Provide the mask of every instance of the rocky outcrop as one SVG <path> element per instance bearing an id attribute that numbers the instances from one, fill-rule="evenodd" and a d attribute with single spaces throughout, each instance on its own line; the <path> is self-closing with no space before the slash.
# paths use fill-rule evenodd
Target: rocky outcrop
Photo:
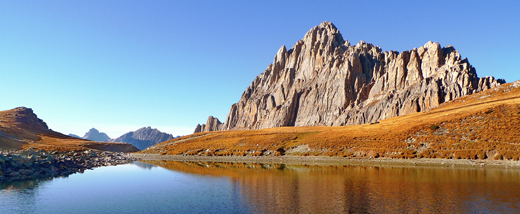
<path id="1" fill-rule="evenodd" d="M 42 120 L 38 118 L 31 108 L 22 107 L 18 107 L 16 108 L 11 110 L 10 112 L 12 119 L 13 123 L 18 123 L 24 126 L 28 129 L 40 131 L 45 131 L 49 129 L 46 123 Z"/>
<path id="2" fill-rule="evenodd" d="M 198 124 L 195 129 L 194 133 L 203 132 L 215 131 L 224 130 L 225 126 L 225 125 L 218 120 L 219 119 L 212 116 L 209 116 L 207 121 L 206 124 Z"/>
<path id="3" fill-rule="evenodd" d="M 41 140 L 41 135 L 47 135 L 63 139 L 69 137 L 59 133 L 55 132 L 48 128 L 47 124 L 36 115 L 31 108 L 20 107 L 8 110 L 0 111 L 0 149 L 14 149 L 16 150 L 21 149 L 22 145 L 26 143 Z"/>
<path id="4" fill-rule="evenodd" d="M 96 129 L 95 128 L 91 128 L 83 137 L 83 139 L 84 139 L 101 142 L 107 142 L 111 140 L 111 139 L 106 133 L 100 132 Z"/>
<path id="5" fill-rule="evenodd" d="M 151 127 L 144 127 L 133 132 L 129 132 L 111 141 L 112 142 L 122 142 L 131 144 L 138 148 L 138 149 L 143 150 L 150 146 L 152 146 L 158 143 L 173 139 L 174 139 L 173 135 L 162 132 L 156 129 L 152 129 Z"/>
<path id="6" fill-rule="evenodd" d="M 395 51 L 382 51 L 380 47 L 361 41 L 355 45 L 350 45 L 349 41 L 344 40 L 338 29 L 331 22 L 325 22 L 313 28 L 288 51 L 284 45 L 280 48 L 274 59 L 264 72 L 258 76 L 244 92 L 238 103 L 232 105 L 224 124 L 210 130 L 202 124 L 196 131 L 243 129 L 257 129 L 286 126 L 337 126 L 375 122 L 383 119 L 436 108 L 441 103 L 497 86 L 506 81 L 489 77 L 479 78 L 474 67 L 451 46 L 442 47 L 436 42 L 428 42 L 421 47 L 399 53 Z"/>
<path id="7" fill-rule="evenodd" d="M 10 110 L 0 111 L 0 137 L 2 143 L 6 143 L 13 140 L 12 144 L 18 144 L 14 142 L 22 139 L 35 141 L 40 139 L 39 134 L 46 133 L 50 131 L 46 123 L 42 120 L 38 118 L 31 108 L 22 107 L 18 107 Z M 1 144 L 0 148 L 4 148 Z"/>

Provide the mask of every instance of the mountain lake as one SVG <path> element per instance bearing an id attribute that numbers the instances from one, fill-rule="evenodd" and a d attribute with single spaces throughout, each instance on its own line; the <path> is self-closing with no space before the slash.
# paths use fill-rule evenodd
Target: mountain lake
<path id="1" fill-rule="evenodd" d="M 362 166 L 306 166 L 262 164 L 158 161 L 143 161 L 130 164 L 97 168 L 65 177 L 42 180 L 29 180 L 16 182 L 0 183 L 0 213 L 516 213 L 520 212 L 520 169 L 436 167 Z"/>

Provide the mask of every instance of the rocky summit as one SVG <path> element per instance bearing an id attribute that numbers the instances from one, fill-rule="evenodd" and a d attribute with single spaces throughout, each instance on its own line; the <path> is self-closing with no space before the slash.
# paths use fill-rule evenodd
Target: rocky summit
<path id="1" fill-rule="evenodd" d="M 432 109 L 447 101 L 495 87 L 506 82 L 492 77 L 479 78 L 475 69 L 466 58 L 462 58 L 458 51 L 450 45 L 443 47 L 437 42 L 428 42 L 421 47 L 399 53 L 395 51 L 383 51 L 380 47 L 361 41 L 355 45 L 344 39 L 337 28 L 331 22 L 323 22 L 306 33 L 303 39 L 299 41 L 289 50 L 284 46 L 279 49 L 272 64 L 252 82 L 242 95 L 238 103 L 232 105 L 224 124 L 218 124 L 218 119 L 210 117 L 208 124 L 197 126 L 196 132 L 241 129 L 257 129 L 287 126 L 338 126 L 371 123 L 384 119 Z"/>
<path id="2" fill-rule="evenodd" d="M 158 143 L 173 139 L 174 139 L 173 135 L 162 132 L 157 129 L 153 129 L 150 127 L 143 127 L 133 132 L 129 132 L 111 141 L 112 142 L 120 142 L 129 143 L 133 145 L 138 149 L 143 150 L 150 146 L 154 145 Z"/>
<path id="3" fill-rule="evenodd" d="M 21 143 L 28 141 L 35 141 L 40 140 L 39 135 L 43 133 L 51 133 L 52 131 L 48 128 L 47 124 L 36 115 L 31 108 L 22 107 L 18 107 L 10 110 L 0 111 L 0 148 L 7 149 L 18 149 Z"/>
<path id="4" fill-rule="evenodd" d="M 101 142 L 107 142 L 111 140 L 111 139 L 107 134 L 103 132 L 99 132 L 97 129 L 93 128 L 92 128 L 83 136 L 83 140 L 84 139 Z"/>

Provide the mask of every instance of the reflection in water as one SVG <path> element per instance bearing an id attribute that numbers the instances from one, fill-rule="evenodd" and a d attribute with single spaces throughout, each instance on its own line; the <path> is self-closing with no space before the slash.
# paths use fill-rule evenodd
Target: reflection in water
<path id="1" fill-rule="evenodd" d="M 506 169 L 471 169 L 449 168 L 353 166 L 298 166 L 263 164 L 219 163 L 158 161 L 146 161 L 141 163 L 98 168 L 64 178 L 57 178 L 50 180 L 35 180 L 18 182 L 0 183 L 0 213 L 62 213 L 66 212 L 83 213 L 205 213 L 209 211 L 229 213 L 474 213 L 512 213 L 520 210 L 520 170 Z"/>
<path id="2" fill-rule="evenodd" d="M 240 195 L 234 198 L 247 205 L 253 213 L 294 213 L 301 212 L 324 213 L 385 213 L 389 212 L 422 213 L 461 213 L 484 212 L 499 212 L 508 213 L 520 210 L 519 198 L 520 194 L 520 174 L 519 170 L 495 169 L 426 168 L 381 167 L 373 166 L 333 166 L 327 167 L 319 166 L 298 166 L 222 163 L 156 161 L 144 161 L 144 162 L 180 172 L 202 175 L 225 176 L 231 179 L 233 191 Z"/>
<path id="3" fill-rule="evenodd" d="M 3 180 L 0 184 L 0 200 L 4 206 L 13 207 L 17 208 L 10 211 L 20 213 L 30 213 L 34 212 L 33 208 L 36 203 L 36 199 L 37 193 L 36 189 L 47 181 L 52 180 L 52 178 L 45 179 L 36 179 L 17 181 L 7 181 Z M 9 194 L 11 197 L 4 197 L 4 194 Z"/>
<path id="4" fill-rule="evenodd" d="M 134 161 L 133 164 L 143 169 L 145 169 L 149 170 L 157 166 L 154 165 L 145 163 L 144 162 Z"/>
<path id="5" fill-rule="evenodd" d="M 18 190 L 23 189 L 25 190 L 37 188 L 40 183 L 45 181 L 52 180 L 52 178 L 47 178 L 45 179 L 39 179 L 19 180 L 2 180 L 0 183 L 0 190 Z"/>

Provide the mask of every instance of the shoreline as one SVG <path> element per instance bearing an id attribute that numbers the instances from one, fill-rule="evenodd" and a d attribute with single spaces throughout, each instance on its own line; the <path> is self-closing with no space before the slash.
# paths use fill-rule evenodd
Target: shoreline
<path id="1" fill-rule="evenodd" d="M 48 179 L 56 177 L 66 177 L 75 173 L 103 166 L 109 166 L 129 163 L 136 160 L 124 153 L 117 153 L 105 151 L 88 150 L 82 151 L 48 151 L 42 150 L 36 151 L 32 149 L 26 150 L 12 150 L 0 151 L 0 183 L 7 181 L 38 179 Z"/>
<path id="2" fill-rule="evenodd" d="M 309 165 L 326 166 L 347 165 L 370 166 L 394 166 L 413 167 L 417 166 L 440 167 L 475 168 L 493 168 L 520 169 L 520 161 L 490 160 L 478 160 L 456 159 L 431 159 L 427 158 L 413 159 L 370 158 L 348 158 L 338 157 L 316 156 L 229 156 L 192 156 L 170 155 L 148 154 L 143 154 L 127 153 L 128 156 L 138 160 L 154 160 L 198 162 L 219 162 L 242 163 L 280 164 L 293 165 Z"/>

